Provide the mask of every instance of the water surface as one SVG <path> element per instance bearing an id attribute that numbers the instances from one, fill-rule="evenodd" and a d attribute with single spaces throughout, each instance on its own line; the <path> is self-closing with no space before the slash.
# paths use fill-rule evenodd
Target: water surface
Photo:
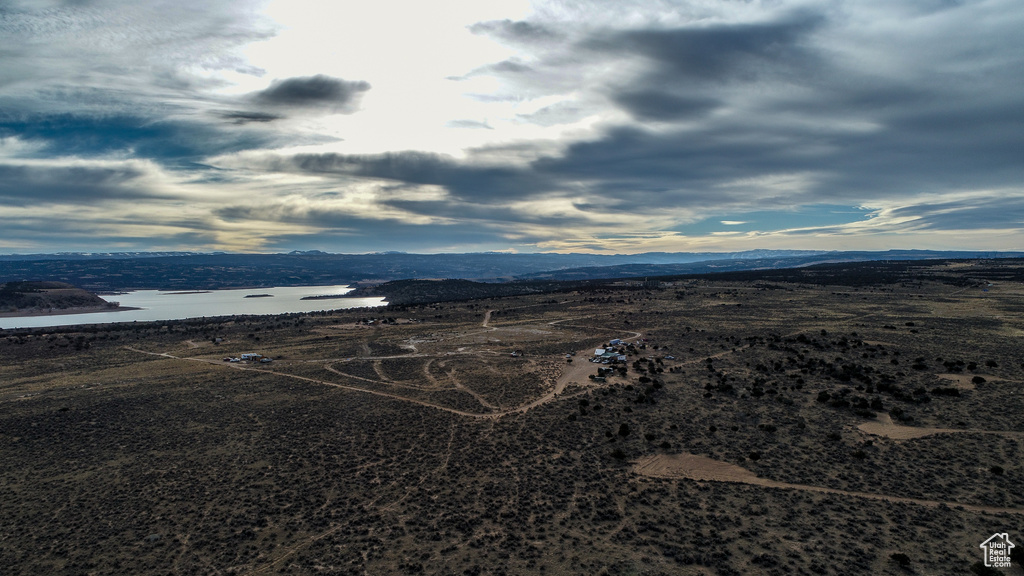
<path id="1" fill-rule="evenodd" d="M 6 329 L 142 321 L 154 321 L 234 315 L 268 315 L 384 305 L 383 297 L 300 300 L 307 296 L 340 295 L 353 290 L 349 286 L 335 285 L 219 290 L 204 292 L 170 292 L 151 290 L 143 290 L 103 297 L 108 301 L 120 303 L 122 307 L 131 307 L 140 309 L 79 314 L 51 314 L 36 316 L 0 318 L 0 328 Z"/>

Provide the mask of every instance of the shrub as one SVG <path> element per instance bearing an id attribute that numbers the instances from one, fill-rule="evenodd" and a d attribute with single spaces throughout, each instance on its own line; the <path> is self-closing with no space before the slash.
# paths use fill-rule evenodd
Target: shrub
<path id="1" fill-rule="evenodd" d="M 971 572 L 979 576 L 1001 576 L 1002 572 L 996 568 L 985 566 L 983 562 L 977 561 L 970 568 Z"/>
<path id="2" fill-rule="evenodd" d="M 904 553 L 894 553 L 890 555 L 890 559 L 896 563 L 902 568 L 907 568 L 910 564 L 910 560 L 909 556 Z"/>

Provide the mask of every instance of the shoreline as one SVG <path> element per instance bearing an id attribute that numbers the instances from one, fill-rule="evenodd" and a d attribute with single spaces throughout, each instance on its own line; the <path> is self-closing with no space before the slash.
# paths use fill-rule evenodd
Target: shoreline
<path id="1" fill-rule="evenodd" d="M 362 296 L 349 296 L 347 292 L 346 294 L 331 294 L 321 295 L 305 296 L 300 298 L 299 301 L 316 300 L 342 299 L 344 298 L 357 298 Z"/>
<path id="2" fill-rule="evenodd" d="M 137 307 L 119 306 L 115 307 L 105 306 L 91 306 L 89 307 L 78 307 L 62 309 L 56 309 L 42 310 L 36 309 L 28 311 L 4 312 L 0 312 L 0 318 L 24 318 L 48 316 L 58 316 L 84 314 L 94 313 L 138 310 L 142 309 Z"/>

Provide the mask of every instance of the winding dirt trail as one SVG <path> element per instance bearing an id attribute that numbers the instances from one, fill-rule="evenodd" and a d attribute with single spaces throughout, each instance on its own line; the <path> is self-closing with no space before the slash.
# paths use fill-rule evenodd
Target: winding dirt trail
<path id="1" fill-rule="evenodd" d="M 453 378 L 456 389 L 467 392 L 479 401 L 483 407 L 493 411 L 483 413 L 461 410 L 397 394 L 342 384 L 335 382 L 277 371 L 263 367 L 253 367 L 238 363 L 225 364 L 221 361 L 196 357 L 181 357 L 166 353 L 152 352 L 126 346 L 125 349 L 139 353 L 171 359 L 199 362 L 224 368 L 253 371 L 351 391 L 365 393 L 435 409 L 466 417 L 480 419 L 496 419 L 512 415 L 521 414 L 559 398 L 570 383 L 588 387 L 592 386 L 587 377 L 591 367 L 589 362 L 578 362 L 566 365 L 552 390 L 529 402 L 509 409 L 501 409 L 488 402 Z M 331 366 L 332 361 L 327 361 L 325 369 L 347 379 L 360 380 L 379 385 L 402 386 L 390 382 L 374 380 L 344 373 Z M 423 357 L 427 355 L 414 352 L 409 354 L 390 356 L 374 356 L 360 357 L 361 360 L 380 360 L 398 358 Z M 491 331 L 497 329 L 489 326 L 492 310 L 487 310 L 481 326 Z M 611 331 L 610 329 L 593 326 L 568 326 L 573 327 Z M 556 325 L 579 317 L 548 322 L 549 325 Z M 633 338 L 640 338 L 641 332 L 631 332 Z M 567 397 L 574 397 L 585 392 L 581 391 Z M 324 362 L 324 360 L 307 360 L 306 362 Z M 585 355 L 587 351 L 577 351 Z"/>
<path id="2" fill-rule="evenodd" d="M 502 414 L 485 414 L 468 412 L 395 394 L 331 382 L 318 379 L 261 368 L 250 367 L 234 363 L 228 364 L 204 358 L 180 357 L 164 353 L 151 352 L 129 347 L 124 347 L 129 350 L 144 354 L 178 360 L 199 362 L 231 369 L 243 370 L 289 378 L 342 389 L 374 395 L 415 404 L 473 418 L 494 418 Z M 376 381 L 355 376 L 347 375 L 337 372 L 347 378 L 357 379 L 377 383 Z"/>
<path id="3" fill-rule="evenodd" d="M 670 455 L 662 454 L 643 458 L 636 463 L 634 470 L 637 474 L 657 478 L 706 482 L 726 482 L 744 484 L 769 488 L 798 490 L 898 503 L 908 503 L 931 507 L 946 506 L 953 508 L 959 507 L 971 511 L 997 514 L 999 513 L 1024 514 L 1024 509 L 974 505 L 955 502 L 932 500 L 836 489 L 810 485 L 782 482 L 761 478 L 745 468 L 699 455 L 685 453 Z"/>
<path id="4" fill-rule="evenodd" d="M 435 409 L 466 417 L 480 419 L 496 419 L 511 415 L 521 414 L 562 397 L 567 386 L 573 384 L 588 388 L 595 386 L 587 377 L 593 367 L 586 361 L 566 363 L 561 374 L 550 391 L 527 403 L 511 408 L 503 409 L 494 405 L 462 384 L 451 374 L 456 389 L 469 393 L 489 412 L 471 412 L 392 393 L 347 385 L 336 382 L 281 372 L 261 366 L 257 367 L 238 363 L 227 364 L 207 358 L 191 357 L 181 357 L 166 353 L 151 352 L 127 346 L 124 348 L 139 353 L 171 359 L 200 362 L 231 369 L 248 370 L 352 391 L 365 393 Z M 403 387 L 402 385 L 384 380 L 374 380 L 344 373 L 331 366 L 334 362 L 350 359 L 304 360 L 302 362 L 325 363 L 325 369 L 346 379 L 359 380 L 379 385 Z M 371 360 L 377 362 L 388 359 L 424 357 L 429 355 L 420 353 L 414 345 L 410 345 L 411 353 L 391 356 L 371 356 L 372 352 L 367 346 L 364 350 L 368 356 L 361 356 L 359 360 Z M 564 324 L 567 328 L 578 328 L 613 333 L 617 330 L 601 326 Z M 495 308 L 485 311 L 480 327 L 493 332 L 499 329 L 489 325 Z M 562 325 L 567 322 L 595 317 L 581 316 L 547 322 L 551 326 Z M 641 337 L 643 333 L 631 331 L 624 339 Z M 566 397 L 574 397 L 587 391 L 583 390 Z M 576 351 L 585 358 L 587 350 Z"/>

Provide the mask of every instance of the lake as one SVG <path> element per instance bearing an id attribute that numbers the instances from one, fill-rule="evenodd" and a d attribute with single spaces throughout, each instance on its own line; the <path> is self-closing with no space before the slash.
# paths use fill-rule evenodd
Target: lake
<path id="1" fill-rule="evenodd" d="M 341 295 L 353 290 L 349 286 L 337 285 L 218 290 L 203 292 L 175 292 L 143 290 L 103 297 L 106 301 L 118 302 L 124 307 L 131 307 L 140 309 L 77 314 L 49 315 L 0 318 L 0 328 L 8 329 L 142 321 L 156 321 L 234 315 L 269 315 L 385 305 L 384 299 L 379 297 L 334 299 L 300 300 L 308 296 Z"/>

